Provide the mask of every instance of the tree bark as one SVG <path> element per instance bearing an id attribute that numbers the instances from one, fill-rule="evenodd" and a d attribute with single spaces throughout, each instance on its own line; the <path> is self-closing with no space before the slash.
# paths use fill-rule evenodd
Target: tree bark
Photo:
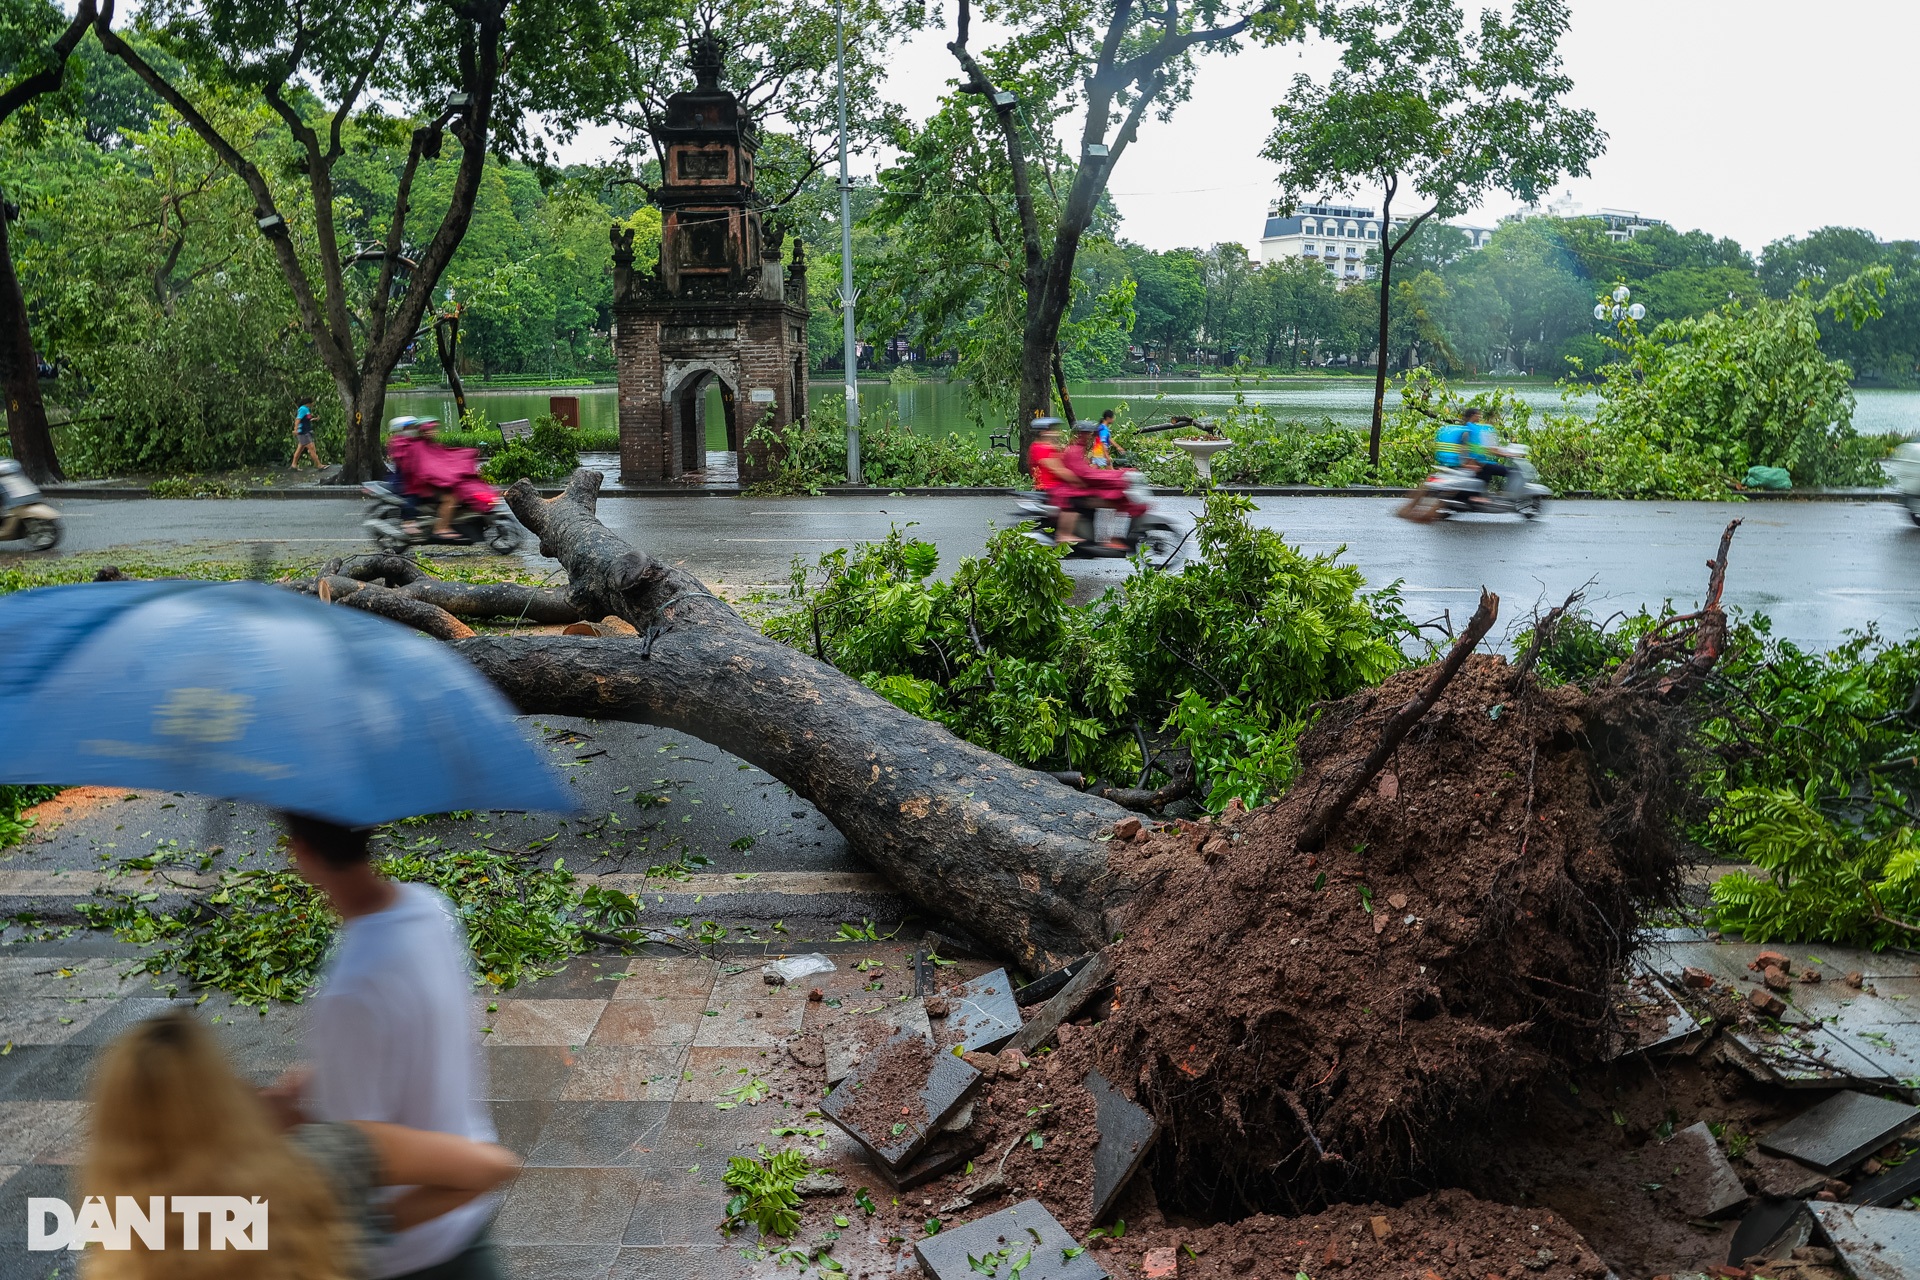
<path id="1" fill-rule="evenodd" d="M 956 918 L 1029 968 L 1056 965 L 1098 948 L 1110 935 L 1106 913 L 1125 901 L 1131 886 L 1109 864 L 1100 838 L 1128 811 L 1005 760 L 897 707 L 833 668 L 760 634 L 692 577 L 631 548 L 596 520 L 599 473 L 581 470 L 560 497 L 545 501 L 523 480 L 506 495 L 519 518 L 570 571 L 572 601 L 583 617 L 618 616 L 636 627 L 637 638 L 480 635 L 454 645 L 525 711 L 654 724 L 687 733 L 762 768 L 811 801 L 898 890 L 933 915 Z"/>
<path id="2" fill-rule="evenodd" d="M 29 478 L 41 486 L 63 480 L 39 386 L 38 359 L 34 346 L 24 298 L 12 263 L 5 193 L 0 191 L 0 385 L 4 390 L 11 452 Z"/>

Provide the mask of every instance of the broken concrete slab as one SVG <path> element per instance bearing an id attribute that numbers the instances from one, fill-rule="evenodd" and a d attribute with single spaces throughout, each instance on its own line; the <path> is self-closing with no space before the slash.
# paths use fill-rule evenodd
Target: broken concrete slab
<path id="1" fill-rule="evenodd" d="M 1852 1090 L 1843 1090 L 1759 1139 L 1758 1144 L 1763 1150 L 1786 1155 L 1827 1172 L 1841 1170 L 1884 1144 L 1920 1116 L 1920 1108 Z"/>
<path id="2" fill-rule="evenodd" d="M 908 1190 L 946 1174 L 985 1150 L 985 1144 L 974 1134 L 962 1132 L 943 1131 L 934 1137 L 913 1161 L 898 1173 L 882 1168 L 882 1173 L 892 1181 L 897 1189 Z"/>
<path id="3" fill-rule="evenodd" d="M 861 1107 L 863 1088 L 876 1082 L 898 1048 L 914 1039 L 919 1033 L 906 1029 L 863 1058 L 821 1104 L 821 1112 L 861 1144 L 888 1173 L 897 1174 L 907 1167 L 958 1109 L 962 1107 L 983 1077 L 977 1069 L 951 1053 L 934 1053 L 928 1044 L 929 1061 L 927 1078 L 908 1102 L 903 1101 L 899 1116 L 866 1114 L 871 1108 Z"/>
<path id="4" fill-rule="evenodd" d="M 1909 1158 L 1904 1163 L 1862 1180 L 1855 1184 L 1847 1198 L 1849 1203 L 1877 1207 L 1892 1207 L 1920 1193 L 1920 1159 Z"/>
<path id="5" fill-rule="evenodd" d="M 1051 1038 L 1060 1024 L 1079 1010 L 1101 985 L 1111 978 L 1115 963 L 1109 950 L 1099 952 L 1054 995 L 1047 1000 L 1014 1038 L 1011 1045 L 1024 1054 L 1030 1054 Z"/>
<path id="6" fill-rule="evenodd" d="M 1101 1225 L 1144 1160 L 1159 1132 L 1158 1119 L 1116 1090 L 1098 1070 L 1088 1072 L 1083 1083 L 1095 1101 L 1095 1118 L 1098 1140 L 1093 1153 L 1092 1205 L 1091 1214 L 1094 1224 Z"/>
<path id="7" fill-rule="evenodd" d="M 1662 976 L 1638 961 L 1629 976 L 1615 988 L 1614 1000 L 1616 1033 L 1608 1059 L 1644 1052 L 1667 1052 L 1687 1047 L 1689 1041 L 1702 1031 L 1702 1024 L 1663 984 Z"/>
<path id="8" fill-rule="evenodd" d="M 1706 1122 L 1701 1121 L 1677 1132 L 1659 1149 L 1658 1158 L 1663 1173 L 1661 1178 L 1672 1192 L 1677 1205 L 1689 1219 L 1712 1219 L 1732 1213 L 1746 1203 L 1748 1194 L 1738 1174 L 1734 1171 Z"/>
<path id="9" fill-rule="evenodd" d="M 1109 1280 L 1108 1273 L 1095 1261 L 1092 1252 L 1081 1251 L 1077 1241 L 1037 1200 L 1030 1199 L 967 1224 L 947 1228 L 915 1245 L 915 1255 L 925 1275 L 936 1280 L 971 1280 L 983 1274 L 993 1280 L 1009 1280 L 1016 1274 L 1026 1280 Z"/>
<path id="10" fill-rule="evenodd" d="M 1920 1213 L 1902 1210 L 1816 1202 L 1808 1205 L 1819 1228 L 1856 1280 L 1920 1280 Z"/>
<path id="11" fill-rule="evenodd" d="M 1806 1241 L 1811 1235 L 1812 1221 L 1805 1201 L 1784 1197 L 1766 1197 L 1747 1211 L 1733 1235 L 1728 1258 L 1730 1265 L 1743 1265 L 1749 1258 L 1783 1256 Z"/>
<path id="12" fill-rule="evenodd" d="M 1022 1018 L 1006 969 L 997 969 L 970 980 L 949 994 L 949 1013 L 939 1038 L 942 1047 L 957 1044 L 965 1051 L 995 1052 L 1007 1045 L 1022 1028 Z"/>
<path id="13" fill-rule="evenodd" d="M 902 1032 L 911 1031 L 933 1042 L 931 1024 L 923 1001 L 917 998 L 904 1001 L 887 1001 L 880 1010 L 871 1013 L 845 1012 L 822 1025 L 821 1035 L 826 1057 L 826 1082 L 831 1087 L 843 1081 L 858 1062 L 883 1043 Z"/>
<path id="14" fill-rule="evenodd" d="M 1064 967 L 1041 977 L 1021 988 L 1015 993 L 1016 1003 L 1023 1008 L 1029 1007 L 1048 999 L 1056 993 L 1091 960 L 1091 956 L 1083 956 Z"/>

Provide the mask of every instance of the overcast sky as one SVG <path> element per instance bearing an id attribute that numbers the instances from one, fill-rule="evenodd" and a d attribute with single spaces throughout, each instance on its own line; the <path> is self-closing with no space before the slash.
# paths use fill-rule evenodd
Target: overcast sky
<path id="1" fill-rule="evenodd" d="M 1595 110 L 1610 142 L 1589 176 L 1566 184 L 1583 208 L 1623 208 L 1733 238 L 1756 252 L 1770 240 L 1832 224 L 1868 228 L 1883 239 L 1920 238 L 1920 172 L 1912 153 L 1913 84 L 1907 58 L 1920 43 L 1920 6 L 1909 0 L 1851 0 L 1815 5 L 1746 0 L 1571 0 L 1573 21 L 1562 51 L 1575 84 L 1572 104 Z M 1295 46 L 1206 59 L 1193 97 L 1167 124 L 1150 123 L 1117 167 L 1112 183 L 1125 237 L 1158 250 L 1238 240 L 1254 251 L 1273 189 L 1273 166 L 1259 158 L 1275 102 L 1297 70 L 1323 76 L 1331 60 L 1326 50 Z M 955 71 L 945 32 L 928 32 L 895 57 L 889 95 L 923 119 Z M 1490 223 L 1514 205 L 1501 200 L 1472 220 Z"/>

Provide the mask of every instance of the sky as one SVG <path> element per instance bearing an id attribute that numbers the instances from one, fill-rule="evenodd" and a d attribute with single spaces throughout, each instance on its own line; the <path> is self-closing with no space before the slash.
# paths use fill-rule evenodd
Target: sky
<path id="1" fill-rule="evenodd" d="M 1920 41 L 1920 6 L 1908 0 L 1844 0 L 1814 7 L 1764 0 L 1570 0 L 1572 24 L 1561 48 L 1575 87 L 1569 102 L 1595 111 L 1610 141 L 1589 176 L 1562 184 L 1584 210 L 1624 209 L 1733 238 L 1755 253 L 1771 240 L 1835 224 L 1867 228 L 1884 239 L 1920 238 L 1920 172 L 1907 137 L 1913 91 L 1900 68 Z M 1274 186 L 1274 166 L 1259 158 L 1275 103 L 1298 71 L 1322 77 L 1333 62 L 1329 49 L 1296 46 L 1204 59 L 1194 95 L 1168 123 L 1149 122 L 1117 167 L 1111 183 L 1124 237 L 1156 250 L 1237 240 L 1254 252 Z M 927 116 L 955 68 L 945 31 L 929 31 L 894 56 L 888 94 L 916 119 Z M 1517 206 L 1501 199 L 1465 220 L 1488 225 Z M 1357 191 L 1363 203 L 1377 204 L 1377 194 Z"/>

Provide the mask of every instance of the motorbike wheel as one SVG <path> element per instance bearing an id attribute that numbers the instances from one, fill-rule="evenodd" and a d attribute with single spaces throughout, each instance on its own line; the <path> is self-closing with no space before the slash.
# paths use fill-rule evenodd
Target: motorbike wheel
<path id="1" fill-rule="evenodd" d="M 1526 506 L 1521 509 L 1522 516 L 1529 521 L 1536 519 L 1543 514 L 1543 499 L 1535 498 Z"/>
<path id="2" fill-rule="evenodd" d="M 493 522 L 487 531 L 486 540 L 488 547 L 497 554 L 504 555 L 510 554 L 517 550 L 521 541 L 518 529 L 512 524 L 504 520 Z"/>
<path id="3" fill-rule="evenodd" d="M 392 554 L 400 554 L 406 552 L 410 545 L 409 541 L 406 537 L 384 532 L 375 532 L 372 537 L 376 545 L 381 551 Z"/>
<path id="4" fill-rule="evenodd" d="M 26 522 L 25 539 L 28 548 L 33 551 L 47 551 L 55 547 L 59 541 L 61 530 L 58 522 L 46 519 L 34 519 Z"/>
<path id="5" fill-rule="evenodd" d="M 1183 538 L 1171 524 L 1163 521 L 1156 521 L 1143 528 L 1140 537 L 1140 545 L 1144 547 L 1156 567 L 1172 569 L 1184 555 L 1185 546 Z"/>

